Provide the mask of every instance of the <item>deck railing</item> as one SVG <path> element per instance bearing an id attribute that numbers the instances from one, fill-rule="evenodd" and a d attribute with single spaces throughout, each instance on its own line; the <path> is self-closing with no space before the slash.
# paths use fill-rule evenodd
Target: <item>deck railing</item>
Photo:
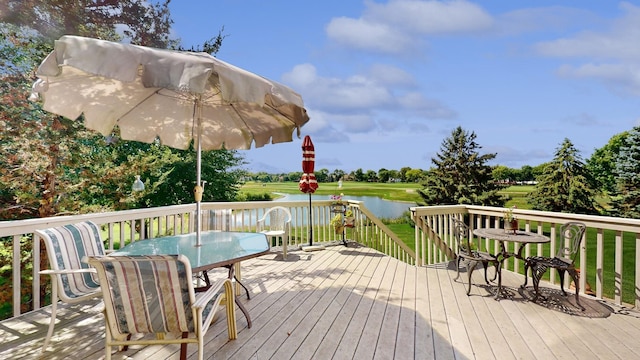
<path id="1" fill-rule="evenodd" d="M 18 316 L 27 309 L 37 309 L 44 305 L 40 295 L 41 277 L 37 275 L 41 269 L 40 248 L 42 242 L 33 240 L 35 230 L 88 220 L 94 221 L 103 227 L 107 249 L 118 249 L 131 241 L 194 232 L 196 204 L 183 205 L 102 213 L 0 222 L 0 239 L 5 249 L 10 249 L 9 261 L 0 265 L 11 270 L 11 304 L 13 316 Z M 520 228 L 548 235 L 552 240 L 550 244 L 527 246 L 523 256 L 538 255 L 553 256 L 559 245 L 556 241 L 558 225 L 568 221 L 581 221 L 589 227 L 579 256 L 578 265 L 581 272 L 581 293 L 590 284 L 598 298 L 608 298 L 618 304 L 629 304 L 640 309 L 640 224 L 640 220 L 598 216 L 569 214 L 515 209 L 515 213 L 520 221 Z M 412 218 L 415 223 L 415 249 L 410 248 L 360 202 L 346 200 L 345 204 L 352 210 L 356 219 L 355 227 L 346 230 L 345 235 L 349 241 L 355 241 L 411 264 L 419 266 L 453 260 L 455 247 L 450 219 L 454 217 L 464 219 L 472 229 L 480 227 L 499 227 L 504 208 L 459 205 L 419 207 L 412 208 Z M 311 208 L 313 221 L 309 223 L 309 201 L 276 202 L 256 202 L 202 203 L 204 230 L 208 225 L 208 215 L 212 210 L 231 209 L 231 229 L 239 231 L 256 231 L 257 220 L 271 207 L 276 205 L 287 207 L 292 212 L 292 228 L 289 246 L 292 248 L 309 244 L 310 225 L 313 230 L 313 244 L 340 243 L 344 234 L 336 234 L 328 224 L 335 214 L 331 212 L 332 200 L 313 200 Z M 504 269 L 522 273 L 523 265 L 520 259 L 508 259 Z M 490 239 L 474 239 L 478 245 L 493 252 L 498 252 L 498 245 Z M 26 273 L 34 279 L 27 289 L 21 282 Z M 553 283 L 557 282 L 555 271 L 549 271 L 549 280 Z M 34 251 L 25 252 L 27 248 Z"/>
<path id="2" fill-rule="evenodd" d="M 12 276 L 9 280 L 12 286 L 11 305 L 13 316 L 17 316 L 28 309 L 38 309 L 45 304 L 40 295 L 41 280 L 48 279 L 38 276 L 40 269 L 49 267 L 45 260 L 40 258 L 41 241 L 33 241 L 35 230 L 90 220 L 100 225 L 103 230 L 106 248 L 110 250 L 118 249 L 132 241 L 195 232 L 195 204 L 173 206 L 123 211 L 0 222 L 0 240 L 5 250 L 10 250 L 9 261 L 5 263 L 0 259 L 0 268 L 10 268 Z M 406 262 L 413 263 L 414 253 L 359 201 L 344 201 L 347 208 L 351 209 L 356 220 L 354 227 L 348 229 L 343 233 L 336 234 L 329 224 L 331 219 L 336 214 L 331 212 L 332 200 L 314 200 L 311 205 L 312 221 L 309 222 L 309 202 L 302 201 L 280 202 L 240 202 L 202 203 L 201 209 L 203 214 L 202 228 L 206 230 L 209 225 L 209 216 L 214 210 L 231 209 L 230 229 L 236 231 L 257 231 L 257 222 L 269 208 L 277 205 L 287 207 L 292 215 L 292 228 L 288 247 L 292 248 L 310 243 L 310 225 L 313 229 L 312 235 L 313 245 L 341 242 L 345 235 L 349 241 L 355 241 L 388 254 Z M 33 279 L 30 286 L 23 284 L 24 275 Z"/>
<path id="3" fill-rule="evenodd" d="M 600 216 L 561 213 L 515 209 L 513 214 L 517 216 L 521 229 L 549 236 L 552 240 L 549 244 L 527 245 L 522 256 L 554 256 L 561 245 L 557 241 L 559 225 L 569 221 L 580 221 L 588 227 L 577 261 L 580 272 L 580 292 L 584 294 L 588 284 L 598 298 L 609 298 L 617 304 L 626 304 L 640 308 L 640 253 L 640 220 Z M 470 227 L 470 231 L 476 228 L 485 227 L 499 228 L 504 208 L 460 205 L 450 206 L 412 207 L 412 217 L 415 222 L 416 264 L 421 265 L 437 263 L 453 259 L 455 244 L 451 219 L 455 217 L 464 220 Z M 499 249 L 499 244 L 492 240 L 475 238 L 478 247 L 496 253 Z M 512 258 L 505 262 L 504 268 L 511 271 L 523 273 L 524 263 L 520 260 Z M 548 273 L 548 280 L 552 283 L 558 283 L 558 278 L 553 268 Z M 565 278 L 565 284 L 569 284 L 569 280 Z"/>

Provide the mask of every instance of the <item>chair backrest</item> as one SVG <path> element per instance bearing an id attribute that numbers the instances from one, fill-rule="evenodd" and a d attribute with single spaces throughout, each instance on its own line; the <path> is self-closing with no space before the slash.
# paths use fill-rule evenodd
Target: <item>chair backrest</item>
<path id="1" fill-rule="evenodd" d="M 194 323 L 192 305 L 195 301 L 195 294 L 193 286 L 191 269 L 188 259 L 183 255 L 151 255 L 149 256 L 109 256 L 89 258 L 89 263 L 97 269 L 102 288 L 107 323 L 114 337 L 121 338 L 129 334 L 171 333 L 194 332 L 195 327 Z"/>
<path id="2" fill-rule="evenodd" d="M 39 230 L 35 232 L 44 241 L 51 269 L 58 270 L 89 269 L 89 265 L 81 260 L 86 256 L 101 256 L 105 254 L 104 244 L 101 236 L 99 227 L 91 221 L 84 222 Z M 57 277 L 58 288 L 63 290 L 57 295 L 66 302 L 95 291 L 100 288 L 95 273 L 83 272 L 85 273 L 65 274 Z"/>
<path id="3" fill-rule="evenodd" d="M 580 246 L 586 230 L 586 225 L 578 222 L 567 222 L 560 227 L 560 238 L 562 242 L 558 251 L 555 257 L 569 259 L 574 262 L 579 252 Z"/>
<path id="4" fill-rule="evenodd" d="M 453 233 L 457 243 L 457 254 L 463 253 L 467 255 L 471 255 L 473 250 L 470 241 L 469 232 L 469 228 L 463 221 L 456 218 L 452 218 Z"/>
<path id="5" fill-rule="evenodd" d="M 288 226 L 290 225 L 291 217 L 291 213 L 286 207 L 276 206 L 269 209 L 263 216 L 260 222 L 263 230 L 265 229 L 274 230 L 286 231 Z"/>
<path id="6" fill-rule="evenodd" d="M 208 229 L 211 230 L 230 231 L 231 229 L 232 209 L 215 209 L 208 211 Z"/>

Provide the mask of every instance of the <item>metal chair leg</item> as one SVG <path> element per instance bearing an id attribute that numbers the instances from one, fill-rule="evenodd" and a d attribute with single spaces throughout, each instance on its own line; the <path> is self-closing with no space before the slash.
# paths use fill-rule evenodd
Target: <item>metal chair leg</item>
<path id="1" fill-rule="evenodd" d="M 41 353 L 45 352 L 49 344 L 54 330 L 57 310 L 58 297 L 57 280 L 52 277 L 52 294 L 51 317 L 50 322 L 47 334 L 42 348 Z"/>

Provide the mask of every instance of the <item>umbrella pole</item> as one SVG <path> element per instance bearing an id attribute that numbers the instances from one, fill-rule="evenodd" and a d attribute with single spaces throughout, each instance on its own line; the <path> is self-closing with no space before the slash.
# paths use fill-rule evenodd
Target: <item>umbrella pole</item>
<path id="1" fill-rule="evenodd" d="M 313 232 L 312 213 L 312 203 L 311 201 L 312 197 L 310 192 L 309 194 L 309 215 L 308 213 L 309 221 L 309 238 L 310 246 L 314 245 L 313 244 Z"/>
<path id="2" fill-rule="evenodd" d="M 201 202 L 204 189 L 201 180 L 201 154 L 202 150 L 201 141 L 201 104 L 199 96 L 194 102 L 194 115 L 196 118 L 196 135 L 197 143 L 196 147 L 197 151 L 196 168 L 196 186 L 194 190 L 195 194 L 196 206 L 196 246 L 201 246 L 201 222 L 202 218 L 201 209 Z"/>

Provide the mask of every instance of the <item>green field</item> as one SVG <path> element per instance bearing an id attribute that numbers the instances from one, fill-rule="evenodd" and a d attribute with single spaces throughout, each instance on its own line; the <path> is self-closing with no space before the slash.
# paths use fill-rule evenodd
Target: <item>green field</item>
<path id="1" fill-rule="evenodd" d="M 394 201 L 407 201 L 419 203 L 422 200 L 417 191 L 423 187 L 419 184 L 415 183 L 380 183 L 358 182 L 343 182 L 342 188 L 338 188 L 338 182 L 332 182 L 330 183 L 320 183 L 315 195 L 337 195 L 342 193 L 346 196 L 372 196 Z M 298 183 L 294 182 L 260 183 L 256 182 L 248 182 L 242 186 L 241 192 L 254 195 L 267 193 L 272 194 L 275 198 L 275 193 L 300 194 Z M 531 208 L 526 202 L 526 195 L 535 188 L 527 185 L 511 186 L 500 192 L 512 198 L 507 202 L 506 206 L 511 206 L 516 205 L 518 208 L 525 209 Z"/>
<path id="2" fill-rule="evenodd" d="M 378 197 L 389 200 L 419 202 L 420 197 L 416 190 L 421 188 L 421 185 L 413 183 L 379 183 L 357 182 L 350 182 L 344 181 L 340 189 L 337 182 L 321 183 L 315 193 L 317 195 L 327 195 L 327 199 L 330 195 L 337 195 L 341 194 L 355 196 L 371 196 Z M 249 194 L 279 193 L 296 194 L 300 194 L 299 186 L 297 182 L 286 182 L 266 183 L 248 182 L 242 186 L 241 192 Z"/>

